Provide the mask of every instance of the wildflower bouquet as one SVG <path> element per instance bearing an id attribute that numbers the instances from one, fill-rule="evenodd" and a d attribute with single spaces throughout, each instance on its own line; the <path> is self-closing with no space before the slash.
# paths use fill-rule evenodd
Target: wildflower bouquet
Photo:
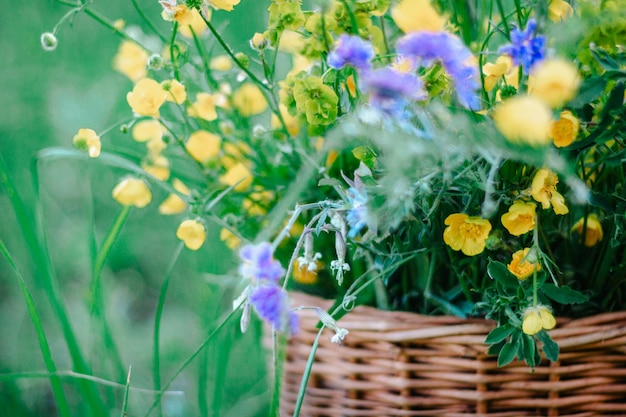
<path id="1" fill-rule="evenodd" d="M 559 316 L 580 316 L 621 309 L 626 301 L 624 151 L 625 9 L 623 1 L 505 0 L 484 1 L 376 0 L 319 0 L 305 6 L 298 0 L 268 0 L 267 28 L 250 39 L 250 50 L 234 51 L 221 37 L 219 28 L 240 0 L 161 0 L 162 15 L 146 17 L 146 30 L 152 30 L 156 19 L 168 21 L 168 35 L 157 35 L 112 22 L 90 11 L 91 4 L 62 1 L 74 13 L 89 12 L 123 39 L 112 66 L 131 81 L 125 99 L 131 119 L 115 129 L 99 133 L 89 128 L 79 130 L 72 143 L 93 158 L 105 156 L 130 172 L 112 191 L 112 197 L 124 207 L 144 208 L 158 195 L 158 212 L 181 219 L 171 236 L 202 256 L 208 231 L 217 226 L 221 240 L 238 254 L 241 266 L 232 276 L 247 283 L 233 306 L 245 331 L 252 312 L 271 324 L 276 333 L 289 335 L 298 332 L 298 310 L 317 306 L 292 306 L 288 297 L 292 288 L 335 299 L 335 308 L 328 312 L 317 309 L 322 324 L 334 330 L 333 341 L 341 342 L 350 333 L 335 321 L 358 303 L 388 309 L 492 318 L 496 323 L 486 341 L 502 366 L 519 357 L 532 367 L 540 363 L 540 346 L 548 359 L 557 360 L 559 351 L 549 334 Z M 125 136 L 146 146 L 142 155 L 133 157 L 121 150 L 105 154 L 109 137 Z M 43 48 L 54 49 L 55 32 L 42 35 Z"/>

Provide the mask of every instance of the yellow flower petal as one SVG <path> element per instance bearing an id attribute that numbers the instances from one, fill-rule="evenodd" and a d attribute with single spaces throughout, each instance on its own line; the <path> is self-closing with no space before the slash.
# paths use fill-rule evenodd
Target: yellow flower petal
<path id="1" fill-rule="evenodd" d="M 135 85 L 132 91 L 127 94 L 127 102 L 135 114 L 142 116 L 148 116 L 159 117 L 159 109 L 166 99 L 167 94 L 160 84 L 154 80 L 148 78 L 144 78 Z"/>
<path id="2" fill-rule="evenodd" d="M 512 260 L 507 266 L 508 270 L 516 276 L 520 280 L 525 280 L 532 275 L 537 271 L 541 270 L 541 265 L 536 262 L 532 262 L 529 258 L 532 256 L 529 256 L 530 248 L 525 248 L 525 249 L 516 251 L 512 256 Z"/>
<path id="3" fill-rule="evenodd" d="M 201 221 L 194 219 L 187 219 L 180 224 L 176 232 L 177 238 L 181 240 L 189 250 L 198 250 L 202 246 L 206 239 L 206 229 Z"/>
<path id="4" fill-rule="evenodd" d="M 552 138 L 556 147 L 565 147 L 570 145 L 577 137 L 579 130 L 579 120 L 569 111 L 562 111 L 558 120 L 552 122 L 551 135 Z"/>
<path id="5" fill-rule="evenodd" d="M 163 88 L 167 93 L 166 100 L 177 104 L 181 104 L 185 102 L 187 98 L 186 90 L 183 84 L 181 84 L 176 78 L 171 80 L 167 80 L 162 82 L 161 84 Z"/>
<path id="6" fill-rule="evenodd" d="M 543 329 L 541 316 L 537 310 L 532 307 L 525 312 L 523 320 L 522 329 L 524 333 L 530 335 L 534 335 L 540 332 Z"/>
<path id="7" fill-rule="evenodd" d="M 172 192 L 158 207 L 159 213 L 163 215 L 173 215 L 181 213 L 186 209 L 187 205 L 185 201 L 178 195 Z M 179 192 L 184 195 L 190 195 L 190 190 L 184 183 L 178 179 L 174 179 L 172 184 L 175 190 Z"/>
<path id="8" fill-rule="evenodd" d="M 146 77 L 147 73 L 147 64 L 149 57 L 148 52 L 134 42 L 126 40 L 122 41 L 113 61 L 113 68 L 127 77 L 134 82 Z"/>
<path id="9" fill-rule="evenodd" d="M 515 96 L 499 104 L 495 109 L 493 115 L 493 119 L 496 126 L 505 138 L 514 143 L 523 143 L 532 146 L 537 146 L 546 145 L 550 140 L 550 132 L 552 120 L 552 115 L 550 109 L 540 100 L 534 97 L 528 96 Z"/>
<path id="10" fill-rule="evenodd" d="M 565 214 L 569 211 L 565 203 L 564 197 L 557 191 L 556 187 L 559 181 L 557 175 L 548 169 L 539 169 L 533 178 L 531 186 L 531 195 L 537 202 L 541 203 L 543 208 L 547 209 L 552 206 L 556 214 Z"/>
<path id="11" fill-rule="evenodd" d="M 234 92 L 232 99 L 234 108 L 237 109 L 240 114 L 245 117 L 256 115 L 262 113 L 268 106 L 265 97 L 260 90 L 259 87 L 252 83 L 244 83 L 241 87 Z"/>
<path id="12" fill-rule="evenodd" d="M 153 140 L 161 140 L 163 136 L 164 131 L 162 130 L 164 129 L 158 120 L 152 119 L 137 121 L 133 126 L 131 131 L 131 135 L 134 140 L 138 142 L 147 142 Z"/>
<path id="13" fill-rule="evenodd" d="M 542 100 L 550 106 L 554 108 L 560 108 L 568 101 L 574 98 L 580 84 L 580 77 L 574 64 L 559 58 L 553 58 L 545 61 L 537 65 L 533 72 L 533 77 L 532 82 L 529 82 L 529 90 L 531 95 Z"/>
<path id="14" fill-rule="evenodd" d="M 246 191 L 250 186 L 252 182 L 253 178 L 251 173 L 248 169 L 243 163 L 239 162 L 229 168 L 225 174 L 219 177 L 219 181 L 229 186 L 234 186 L 234 190 L 239 192 Z"/>
<path id="15" fill-rule="evenodd" d="M 431 4 L 430 0 L 401 0 L 391 11 L 392 18 L 398 27 L 405 33 L 417 31 L 432 31 L 434 32 L 443 30 L 446 20 L 438 14 Z"/>
<path id="16" fill-rule="evenodd" d="M 541 321 L 542 327 L 543 329 L 548 330 L 553 329 L 556 325 L 556 320 L 551 312 L 547 307 L 539 305 L 537 309 L 541 317 Z"/>
<path id="17" fill-rule="evenodd" d="M 202 35 L 207 29 L 207 26 L 200 14 L 196 9 L 191 9 L 191 16 L 190 20 L 188 24 L 180 24 L 178 30 L 181 35 L 192 40 L 194 32 L 198 36 Z M 210 20 L 210 12 L 208 17 L 207 15 L 207 20 Z"/>
<path id="18" fill-rule="evenodd" d="M 595 213 L 590 213 L 587 217 L 585 221 L 585 217 L 580 218 L 571 228 L 571 233 L 577 233 L 580 237 L 584 236 L 584 245 L 587 247 L 592 247 L 594 246 L 603 239 L 603 229 L 598 217 Z"/>
<path id="19" fill-rule="evenodd" d="M 196 101 L 189 107 L 187 112 L 189 116 L 194 117 L 200 118 L 208 121 L 212 121 L 217 119 L 216 105 L 216 96 L 212 95 L 208 93 L 198 93 L 196 96 Z"/>
<path id="20" fill-rule="evenodd" d="M 533 230 L 535 225 L 536 211 L 536 205 L 531 202 L 526 202 L 518 200 L 509 208 L 508 212 L 501 216 L 501 221 L 503 225 L 509 232 L 511 234 L 515 236 L 519 236 Z"/>
<path id="21" fill-rule="evenodd" d="M 456 251 L 461 250 L 466 256 L 473 256 L 483 252 L 492 226 L 488 220 L 477 217 L 471 217 L 465 214 L 457 213 L 449 216 L 445 219 L 445 223 L 448 227 L 443 231 L 444 242 Z"/>
<path id="22" fill-rule="evenodd" d="M 221 141 L 221 137 L 205 130 L 200 130 L 191 134 L 185 146 L 190 155 L 197 161 L 205 164 L 213 158 L 218 157 Z"/>
<path id="23" fill-rule="evenodd" d="M 117 184 L 112 193 L 112 197 L 120 204 L 127 206 L 134 206 L 140 208 L 147 206 L 152 201 L 152 194 L 146 183 L 140 179 L 132 177 L 127 177 Z"/>
<path id="24" fill-rule="evenodd" d="M 89 157 L 94 158 L 98 157 L 101 152 L 101 142 L 99 137 L 94 130 L 90 129 L 81 128 L 73 138 L 73 145 L 78 149 L 83 150 L 88 152 Z"/>
<path id="25" fill-rule="evenodd" d="M 222 228 L 220 232 L 220 240 L 224 242 L 228 248 L 233 249 L 234 249 L 238 248 L 241 244 L 241 239 L 239 238 L 227 229 L 226 228 Z"/>

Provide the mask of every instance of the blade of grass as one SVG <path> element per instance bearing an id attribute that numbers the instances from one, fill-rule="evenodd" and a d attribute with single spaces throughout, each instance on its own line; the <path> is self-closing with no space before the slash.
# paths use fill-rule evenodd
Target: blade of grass
<path id="1" fill-rule="evenodd" d="M 174 253 L 172 258 L 167 268 L 164 281 L 161 287 L 155 314 L 155 319 L 153 337 L 153 386 L 155 391 L 160 391 L 161 387 L 160 360 L 160 328 L 163 311 L 168 290 L 171 277 L 175 266 L 184 247 L 184 243 L 180 242 Z M 159 416 L 161 413 L 159 410 Z"/>
<path id="2" fill-rule="evenodd" d="M 184 361 L 165 384 L 162 388 L 165 392 L 174 381 L 189 365 L 208 344 L 213 338 L 222 328 L 227 323 L 235 316 L 238 310 L 232 310 L 213 330 L 194 352 Z M 144 417 L 148 417 L 161 401 L 163 394 L 159 392 L 151 406 L 144 415 Z"/>
<path id="3" fill-rule="evenodd" d="M 34 267 L 33 275 L 39 278 L 37 282 L 42 285 L 56 317 L 60 322 L 65 341 L 69 351 L 74 367 L 81 373 L 89 372 L 81 352 L 67 312 L 63 303 L 60 291 L 47 251 L 44 235 L 40 238 L 37 232 L 37 227 L 32 221 L 31 215 L 27 210 L 9 174 L 4 159 L 0 153 L 0 187 L 6 190 L 12 205 L 16 218 Z M 81 383 L 80 388 L 86 401 L 94 411 L 94 415 L 104 416 L 102 405 L 94 388 Z M 36 163 L 31 166 L 31 172 L 35 193 L 35 214 L 40 217 L 42 211 L 39 199 L 39 180 Z"/>
<path id="4" fill-rule="evenodd" d="M 26 304 L 27 309 L 37 336 L 40 349 L 46 368 L 49 373 L 54 374 L 57 369 L 40 316 L 36 307 L 35 301 L 31 294 L 21 273 L 5 245 L 0 238 L 0 251 L 9 263 L 17 278 Z M 68 401 L 63 390 L 63 387 L 59 378 L 55 376 L 51 376 L 50 381 L 60 417 L 71 417 Z"/>

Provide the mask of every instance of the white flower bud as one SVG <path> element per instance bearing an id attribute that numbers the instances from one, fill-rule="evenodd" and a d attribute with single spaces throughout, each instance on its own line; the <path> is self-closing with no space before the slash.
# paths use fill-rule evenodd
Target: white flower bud
<path id="1" fill-rule="evenodd" d="M 49 32 L 43 32 L 45 33 L 41 34 L 40 40 L 42 48 L 46 51 L 52 51 L 56 49 L 58 42 L 56 37 L 53 33 Z"/>

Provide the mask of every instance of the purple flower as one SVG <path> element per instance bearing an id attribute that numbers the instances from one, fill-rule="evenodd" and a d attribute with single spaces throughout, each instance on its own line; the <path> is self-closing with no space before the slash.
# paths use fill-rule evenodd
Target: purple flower
<path id="1" fill-rule="evenodd" d="M 372 67 L 370 61 L 374 56 L 374 50 L 371 44 L 357 36 L 344 35 L 340 36 L 333 51 L 328 55 L 328 62 L 329 66 L 336 69 L 340 69 L 347 65 L 350 65 L 361 70 L 368 70 Z"/>
<path id="2" fill-rule="evenodd" d="M 429 66 L 438 60 L 453 80 L 457 98 L 462 106 L 475 110 L 481 106 L 477 93 L 479 86 L 479 75 L 477 67 L 472 62 L 472 53 L 459 38 L 446 32 L 434 32 L 423 31 L 407 34 L 397 41 L 397 49 L 399 53 L 417 61 L 421 66 Z"/>
<path id="3" fill-rule="evenodd" d="M 240 266 L 239 271 L 242 276 L 258 281 L 268 281 L 272 283 L 277 283 L 285 272 L 279 261 L 273 259 L 273 250 L 271 245 L 267 242 L 262 242 L 257 245 L 247 245 L 241 249 L 240 258 L 244 261 Z"/>
<path id="4" fill-rule="evenodd" d="M 362 84 L 364 91 L 370 95 L 370 104 L 380 110 L 390 113 L 398 114 L 403 110 L 408 100 L 417 100 L 424 99 L 426 95 L 423 89 L 421 80 L 415 74 L 396 71 L 388 67 L 378 69 L 363 73 L 360 80 Z"/>
<path id="5" fill-rule="evenodd" d="M 276 331 L 287 331 L 292 335 L 297 333 L 299 328 L 299 319 L 295 312 L 289 310 L 287 294 L 285 290 L 274 284 L 258 286 L 250 295 L 249 299 L 250 303 L 261 318 L 271 324 Z"/>
<path id="6" fill-rule="evenodd" d="M 500 48 L 498 52 L 510 55 L 514 65 L 522 65 L 524 74 L 528 74 L 534 65 L 544 59 L 545 55 L 545 49 L 546 41 L 545 36 L 540 35 L 536 35 L 537 22 L 533 19 L 529 19 L 526 28 L 523 32 L 518 27 L 512 30 L 510 36 L 511 43 Z"/>

